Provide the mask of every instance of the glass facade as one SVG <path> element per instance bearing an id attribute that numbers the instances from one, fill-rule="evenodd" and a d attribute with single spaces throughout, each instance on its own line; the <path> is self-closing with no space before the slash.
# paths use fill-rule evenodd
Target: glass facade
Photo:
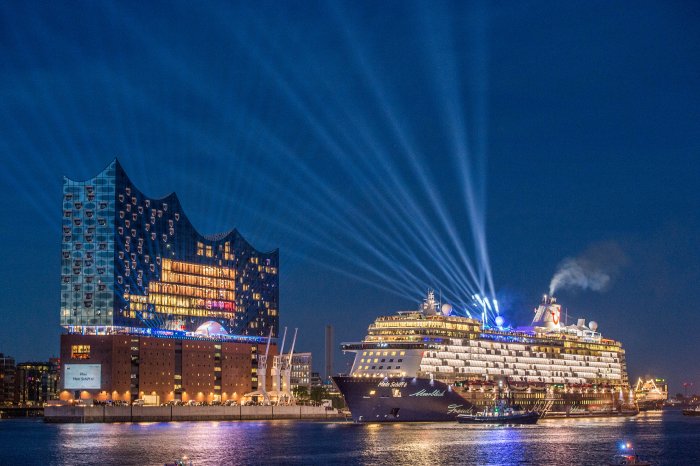
<path id="1" fill-rule="evenodd" d="M 277 250 L 267 253 L 256 251 L 236 230 L 212 236 L 199 235 L 186 216 L 175 193 L 160 199 L 148 198 L 132 184 L 117 160 L 91 180 L 80 182 L 64 179 L 61 309 L 61 324 L 68 329 L 79 327 L 116 327 L 174 331 L 257 336 L 267 336 L 271 327 L 276 338 L 278 325 L 279 281 L 278 277 L 279 257 Z"/>

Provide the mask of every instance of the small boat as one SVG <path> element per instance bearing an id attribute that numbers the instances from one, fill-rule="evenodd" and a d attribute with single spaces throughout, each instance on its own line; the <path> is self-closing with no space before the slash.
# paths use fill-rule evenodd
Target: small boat
<path id="1" fill-rule="evenodd" d="M 689 409 L 684 409 L 682 413 L 686 416 L 700 416 L 700 405 L 698 405 L 693 408 Z"/>
<path id="2" fill-rule="evenodd" d="M 503 413 L 494 413 L 486 412 L 472 415 L 464 414 L 457 415 L 457 422 L 465 424 L 497 424 L 501 425 L 512 424 L 536 424 L 540 417 L 539 413 L 534 411 L 522 412 L 507 411 Z"/>
<path id="3" fill-rule="evenodd" d="M 651 463 L 647 461 L 640 458 L 634 451 L 633 446 L 629 443 L 623 442 L 620 446 L 621 453 L 619 453 L 613 457 L 612 465 L 619 466 L 633 465 L 638 466 L 651 466 Z"/>

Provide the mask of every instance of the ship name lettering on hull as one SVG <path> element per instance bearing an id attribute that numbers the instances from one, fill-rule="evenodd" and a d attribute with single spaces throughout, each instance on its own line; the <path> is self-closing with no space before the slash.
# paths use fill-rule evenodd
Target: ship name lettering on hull
<path id="1" fill-rule="evenodd" d="M 439 390 L 437 389 L 431 392 L 426 391 L 425 389 L 421 389 L 421 390 L 415 393 L 410 394 L 409 396 L 424 397 L 440 397 L 444 396 L 445 392 L 444 390 Z"/>

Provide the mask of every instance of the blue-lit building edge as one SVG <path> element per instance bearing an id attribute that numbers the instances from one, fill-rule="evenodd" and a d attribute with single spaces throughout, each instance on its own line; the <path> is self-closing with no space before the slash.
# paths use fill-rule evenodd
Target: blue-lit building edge
<path id="1" fill-rule="evenodd" d="M 279 286 L 278 274 L 259 273 L 258 268 L 260 264 L 279 269 L 279 250 L 266 253 L 258 252 L 235 230 L 220 235 L 206 236 L 198 233 L 184 213 L 175 192 L 161 199 L 149 198 L 134 186 L 116 159 L 101 173 L 91 180 L 80 182 L 81 186 L 97 185 L 97 180 L 108 179 L 108 185 L 113 185 L 112 195 L 107 207 L 111 215 L 108 225 L 111 231 L 105 244 L 101 244 L 102 252 L 112 255 L 111 268 L 99 271 L 110 286 L 97 307 L 109 307 L 107 312 L 90 311 L 84 306 L 78 306 L 72 318 L 61 318 L 61 324 L 69 330 L 75 326 L 113 326 L 125 329 L 145 329 L 138 332 L 157 336 L 188 335 L 203 323 L 214 320 L 220 323 L 232 337 L 267 337 L 272 326 L 274 338 L 278 334 Z M 234 319 L 218 319 L 210 317 L 190 317 L 186 319 L 184 332 L 167 328 L 172 316 L 158 312 L 151 304 L 147 315 L 139 314 L 134 318 L 129 317 L 129 303 L 125 295 L 146 295 L 150 280 L 160 280 L 160 262 L 166 257 L 174 260 L 206 265 L 229 267 L 236 270 L 236 310 Z M 212 246 L 214 257 L 197 256 L 197 242 Z M 226 242 L 230 242 L 233 260 L 224 259 L 218 248 Z M 74 248 L 73 244 L 64 237 L 64 249 Z M 64 189 L 77 182 L 65 178 Z M 74 300 L 66 303 L 66 308 L 80 303 Z M 258 264 L 251 263 L 251 258 L 257 258 Z M 270 309 L 275 310 L 275 315 L 270 315 Z M 261 299 L 253 299 L 257 293 Z"/>
<path id="2" fill-rule="evenodd" d="M 97 326 L 112 325 L 114 306 L 114 211 L 116 162 L 112 162 L 102 173 L 91 179 L 84 181 L 74 181 L 64 177 L 62 213 L 61 288 L 61 312 L 60 321 L 63 326 L 76 325 Z"/>

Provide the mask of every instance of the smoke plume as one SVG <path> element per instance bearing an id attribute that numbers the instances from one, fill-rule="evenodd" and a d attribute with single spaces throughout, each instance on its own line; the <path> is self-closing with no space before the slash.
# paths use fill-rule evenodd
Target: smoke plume
<path id="1" fill-rule="evenodd" d="M 618 244 L 614 242 L 605 242 L 594 244 L 577 257 L 564 259 L 560 264 L 550 283 L 549 294 L 553 295 L 558 289 L 589 289 L 595 291 L 605 291 L 609 286 L 620 270 L 627 262 L 627 258 Z"/>

